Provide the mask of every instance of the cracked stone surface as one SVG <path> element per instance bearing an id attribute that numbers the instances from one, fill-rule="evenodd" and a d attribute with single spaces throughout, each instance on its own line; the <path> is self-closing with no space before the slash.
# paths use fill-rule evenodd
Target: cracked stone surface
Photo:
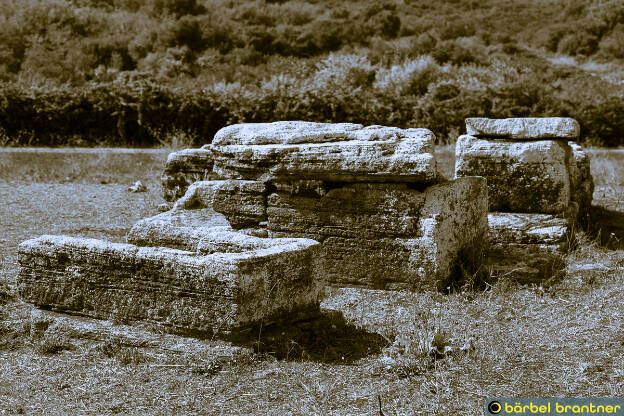
<path id="1" fill-rule="evenodd" d="M 342 123 L 336 124 L 289 121 L 285 122 L 239 124 L 221 129 L 215 136 L 213 142 L 203 148 L 212 150 L 214 157 L 214 173 L 223 178 L 263 180 L 270 179 L 305 179 L 341 182 L 406 182 L 433 184 L 441 180 L 433 153 L 434 134 L 426 129 L 401 129 L 393 127 L 375 126 L 364 127 L 360 125 Z"/>

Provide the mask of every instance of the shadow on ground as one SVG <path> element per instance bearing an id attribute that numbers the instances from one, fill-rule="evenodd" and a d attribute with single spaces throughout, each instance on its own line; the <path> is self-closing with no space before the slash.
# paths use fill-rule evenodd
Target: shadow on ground
<path id="1" fill-rule="evenodd" d="M 589 234 L 597 240 L 600 245 L 610 249 L 624 249 L 624 212 L 600 206 L 592 206 L 590 211 Z"/>
<path id="2" fill-rule="evenodd" d="M 328 363 L 343 363 L 348 364 L 372 354 L 378 354 L 388 344 L 388 340 L 380 335 L 365 330 L 347 322 L 341 312 L 335 311 L 322 311 L 315 319 L 293 323 L 289 325 L 274 325 L 266 327 L 256 326 L 237 339 L 236 343 L 253 348 L 256 353 L 271 355 L 279 359 L 290 360 L 307 360 Z"/>

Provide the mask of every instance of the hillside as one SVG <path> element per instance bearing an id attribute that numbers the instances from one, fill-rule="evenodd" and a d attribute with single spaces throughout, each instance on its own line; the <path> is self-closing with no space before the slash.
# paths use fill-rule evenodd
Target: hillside
<path id="1" fill-rule="evenodd" d="M 433 4 L 424 0 L 369 1 L 117 0 L 1 0 L 0 13 L 0 145 L 66 145 L 121 144 L 150 147 L 162 141 L 180 140 L 206 142 L 219 127 L 234 122 L 294 119 L 355 122 L 426 127 L 434 131 L 441 142 L 453 141 L 459 133 L 465 116 L 569 115 L 581 121 L 585 142 L 616 147 L 624 142 L 624 2 L 564 0 L 446 1 Z"/>

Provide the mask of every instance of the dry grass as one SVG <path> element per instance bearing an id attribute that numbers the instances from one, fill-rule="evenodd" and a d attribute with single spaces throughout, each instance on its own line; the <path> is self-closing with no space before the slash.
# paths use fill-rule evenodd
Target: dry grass
<path id="1" fill-rule="evenodd" d="M 579 249 L 570 255 L 571 266 L 565 278 L 550 286 L 520 286 L 503 279 L 481 291 L 458 291 L 450 294 L 367 291 L 351 289 L 333 290 L 322 306 L 325 310 L 340 310 L 349 325 L 365 336 L 339 337 L 332 322 L 324 329 L 330 336 L 318 341 L 330 355 L 297 353 L 277 360 L 269 348 L 242 362 L 188 361 L 175 353 L 155 354 L 147 347 L 127 346 L 111 339 L 92 340 L 50 336 L 43 342 L 29 337 L 29 306 L 3 295 L 0 329 L 0 413 L 53 414 L 179 414 L 370 415 L 392 415 L 482 414 L 485 396 L 624 396 L 624 251 L 609 251 L 590 240 L 583 240 Z M 68 183 L 17 183 L 18 172 L 2 172 L 12 181 L 0 184 L 2 281 L 15 282 L 15 246 L 22 240 L 43 233 L 70 233 L 119 240 L 136 219 L 154 214 L 161 200 L 160 189 L 151 185 L 148 194 L 128 194 L 124 188 L 130 183 L 99 185 L 96 173 Z M 135 163 L 129 177 L 143 179 L 152 174 L 146 166 Z M 342 359 L 345 339 L 361 354 L 356 360 Z M 51 167 L 33 164 L 34 178 L 46 178 Z M 620 165 L 606 151 L 603 158 L 617 171 Z M 602 165 L 603 154 L 596 151 L 593 162 Z M 106 176 L 107 166 L 95 170 Z M 314 339 L 308 339 L 308 349 L 314 346 Z M 450 156 L 441 163 L 452 164 Z M 378 338 L 386 338 L 380 348 Z"/>
<path id="2" fill-rule="evenodd" d="M 25 184 L 32 183 L 70 183 L 93 184 L 133 184 L 137 179 L 156 187 L 160 186 L 159 177 L 169 152 L 168 149 L 151 149 L 147 150 L 129 149 L 36 149 L 0 148 L 0 182 Z"/>

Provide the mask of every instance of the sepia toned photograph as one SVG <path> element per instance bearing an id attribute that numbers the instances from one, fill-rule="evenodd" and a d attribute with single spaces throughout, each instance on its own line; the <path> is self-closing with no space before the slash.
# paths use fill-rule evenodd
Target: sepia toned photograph
<path id="1" fill-rule="evenodd" d="M 624 0 L 0 0 L 0 415 L 425 415 L 624 415 Z"/>

